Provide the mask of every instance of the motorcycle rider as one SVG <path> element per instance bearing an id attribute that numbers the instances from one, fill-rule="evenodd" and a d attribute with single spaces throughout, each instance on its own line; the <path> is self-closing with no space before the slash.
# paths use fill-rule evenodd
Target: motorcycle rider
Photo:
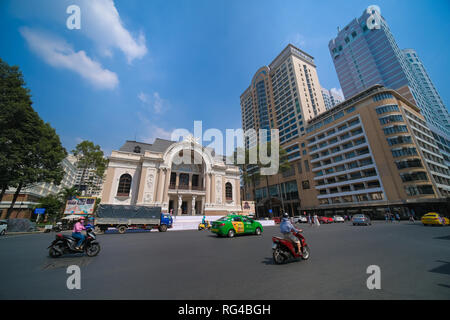
<path id="1" fill-rule="evenodd" d="M 301 244 L 299 239 L 290 232 L 293 230 L 296 232 L 302 232 L 302 230 L 296 229 L 290 222 L 288 213 L 284 212 L 282 220 L 280 224 L 280 230 L 286 240 L 289 240 L 296 244 L 298 249 L 298 253 L 302 252 L 301 251 Z"/>
<path id="2" fill-rule="evenodd" d="M 86 230 L 86 229 L 82 222 L 84 221 L 84 217 L 80 217 L 77 222 L 74 226 L 73 230 L 72 235 L 73 238 L 78 239 L 78 242 L 75 248 L 77 250 L 81 250 L 81 246 L 84 240 L 85 240 L 85 236 L 81 233 L 82 230 Z"/>

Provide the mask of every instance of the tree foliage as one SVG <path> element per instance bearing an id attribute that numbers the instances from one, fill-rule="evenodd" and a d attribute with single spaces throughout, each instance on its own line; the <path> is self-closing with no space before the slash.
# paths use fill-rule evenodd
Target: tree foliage
<path id="1" fill-rule="evenodd" d="M 57 195 L 48 195 L 48 196 L 41 198 L 37 207 L 35 208 L 46 208 L 45 213 L 50 221 L 54 222 L 58 219 L 62 217 L 63 213 L 64 204 L 61 200 Z"/>
<path id="2" fill-rule="evenodd" d="M 103 178 L 104 173 L 106 169 L 107 163 L 107 159 L 105 159 L 104 154 L 99 145 L 95 145 L 92 141 L 85 140 L 78 144 L 72 152 L 77 159 L 77 166 L 79 169 L 83 169 L 81 180 L 81 184 L 85 183 L 89 186 L 94 181 L 90 180 L 86 181 L 85 175 L 87 170 L 90 168 L 95 168 L 95 175 L 99 178 Z"/>
<path id="3" fill-rule="evenodd" d="M 63 203 L 64 203 L 68 200 L 73 199 L 71 198 L 76 197 L 81 195 L 80 193 L 75 186 L 74 187 L 66 188 L 68 187 L 63 188 L 58 194 L 58 196 Z"/>
<path id="4" fill-rule="evenodd" d="M 256 202 L 256 184 L 260 181 L 261 177 L 264 177 L 266 182 L 267 194 L 269 195 L 269 191 L 268 189 L 269 185 L 268 180 L 270 176 L 261 174 L 261 169 L 270 167 L 270 163 L 268 164 L 262 164 L 259 158 L 259 154 L 261 146 L 259 143 L 257 146 L 251 149 L 238 149 L 234 152 L 233 157 L 233 162 L 239 166 L 241 170 L 242 175 L 244 184 L 244 199 L 246 199 L 248 185 L 252 184 L 253 198 Z M 290 169 L 291 167 L 290 163 L 289 163 L 286 150 L 279 145 L 278 154 L 279 158 L 278 173 L 282 173 Z M 271 155 L 271 141 L 266 143 L 267 156 L 270 157 Z M 256 152 L 257 156 L 258 155 L 256 164 L 251 164 L 251 154 Z M 239 152 L 244 153 L 245 157 L 245 161 L 238 161 L 238 156 Z M 271 208 L 271 201 L 269 196 L 269 202 Z"/>
<path id="5" fill-rule="evenodd" d="M 62 180 L 64 173 L 61 162 L 66 157 L 67 153 L 54 129 L 42 120 L 32 107 L 30 91 L 25 86 L 25 82 L 22 74 L 17 66 L 10 66 L 0 58 L 0 183 L 2 190 L 1 197 L 9 187 L 16 187 L 16 191 L 7 214 L 7 218 L 11 213 L 18 195 L 22 188 L 40 182 L 50 182 L 58 185 Z"/>

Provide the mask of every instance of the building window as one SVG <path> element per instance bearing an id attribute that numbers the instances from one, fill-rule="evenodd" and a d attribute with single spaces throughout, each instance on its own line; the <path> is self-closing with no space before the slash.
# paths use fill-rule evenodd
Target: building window
<path id="1" fill-rule="evenodd" d="M 305 170 L 306 172 L 310 172 L 308 171 L 310 170 L 308 160 L 304 160 Z"/>
<path id="2" fill-rule="evenodd" d="M 189 186 L 189 174 L 181 173 L 179 176 L 179 187 L 185 187 L 185 188 Z"/>
<path id="3" fill-rule="evenodd" d="M 134 153 L 141 153 L 141 148 L 139 146 L 135 146 L 134 151 Z"/>
<path id="4" fill-rule="evenodd" d="M 130 191 L 131 187 L 131 183 L 132 179 L 130 175 L 128 174 L 124 174 L 120 177 L 119 184 L 117 194 L 117 196 L 129 196 Z"/>
<path id="5" fill-rule="evenodd" d="M 306 189 L 310 189 L 310 185 L 309 180 L 304 180 L 306 181 L 302 181 L 302 188 L 306 190 Z"/>
<path id="6" fill-rule="evenodd" d="M 229 182 L 228 181 L 225 185 L 226 200 L 229 201 L 233 200 L 232 188 L 232 184 Z"/>
<path id="7" fill-rule="evenodd" d="M 297 168 L 299 173 L 301 174 L 302 172 L 302 165 L 300 160 L 297 164 Z"/>

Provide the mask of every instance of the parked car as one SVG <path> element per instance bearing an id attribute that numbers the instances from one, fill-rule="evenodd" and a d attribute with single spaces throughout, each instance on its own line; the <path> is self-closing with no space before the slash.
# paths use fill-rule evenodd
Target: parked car
<path id="1" fill-rule="evenodd" d="M 321 224 L 327 224 L 332 223 L 334 222 L 333 218 L 330 217 L 320 216 L 319 215 L 318 219 Z"/>
<path id="2" fill-rule="evenodd" d="M 336 215 L 332 217 L 334 218 L 333 219 L 335 223 L 336 223 L 343 222 L 341 223 L 345 222 L 344 218 L 342 216 Z"/>
<path id="3" fill-rule="evenodd" d="M 308 222 L 307 217 L 303 216 L 294 216 L 293 218 L 293 222 L 296 223 L 306 223 Z"/>
<path id="4" fill-rule="evenodd" d="M 423 226 L 434 225 L 446 226 L 450 225 L 450 220 L 447 218 L 442 216 L 437 213 L 433 212 L 430 212 L 421 217 L 421 222 L 425 225 Z"/>
<path id="5" fill-rule="evenodd" d="M 371 221 L 369 217 L 363 214 L 357 214 L 352 217 L 352 221 L 353 225 L 364 225 L 366 226 L 371 225 Z"/>
<path id="6" fill-rule="evenodd" d="M 259 235 L 263 232 L 263 228 L 261 224 L 255 220 L 249 219 L 245 216 L 238 215 L 234 214 L 230 214 L 212 222 L 211 231 L 219 236 L 227 236 L 231 238 L 239 234 L 252 234 Z"/>
<path id="7" fill-rule="evenodd" d="M 281 222 L 281 217 L 273 217 L 273 221 L 277 224 L 280 224 Z"/>
<path id="8" fill-rule="evenodd" d="M 3 235 L 5 235 L 8 224 L 7 226 L 7 220 L 0 220 L 0 236 Z"/>

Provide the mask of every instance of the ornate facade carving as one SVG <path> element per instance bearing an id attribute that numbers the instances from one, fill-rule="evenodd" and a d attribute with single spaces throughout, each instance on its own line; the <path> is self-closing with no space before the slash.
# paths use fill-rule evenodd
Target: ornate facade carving
<path id="1" fill-rule="evenodd" d="M 225 165 L 219 157 L 214 157 L 191 137 L 182 142 L 168 143 L 166 149 L 162 151 L 148 150 L 142 145 L 141 153 L 136 153 L 124 151 L 113 151 L 110 157 L 108 175 L 112 174 L 113 178 L 109 180 L 110 186 L 104 188 L 105 193 L 102 198 L 102 203 L 159 206 L 165 211 L 173 210 L 174 214 L 181 214 L 182 208 L 184 214 L 207 214 L 222 215 L 232 212 L 237 212 L 241 210 L 238 200 L 232 204 L 224 202 L 224 181 L 239 181 L 239 171 L 238 167 Z M 132 177 L 130 196 L 126 199 L 116 199 L 118 179 L 122 173 L 129 173 Z M 174 157 L 184 150 L 192 150 L 195 156 L 201 158 L 201 164 L 175 164 Z M 189 184 L 179 185 L 179 174 L 189 174 Z M 171 179 L 171 172 L 175 173 L 176 179 Z M 193 183 L 194 177 L 196 182 L 195 187 Z M 238 190 L 235 196 L 239 197 Z M 126 142 L 130 144 L 135 142 Z"/>

